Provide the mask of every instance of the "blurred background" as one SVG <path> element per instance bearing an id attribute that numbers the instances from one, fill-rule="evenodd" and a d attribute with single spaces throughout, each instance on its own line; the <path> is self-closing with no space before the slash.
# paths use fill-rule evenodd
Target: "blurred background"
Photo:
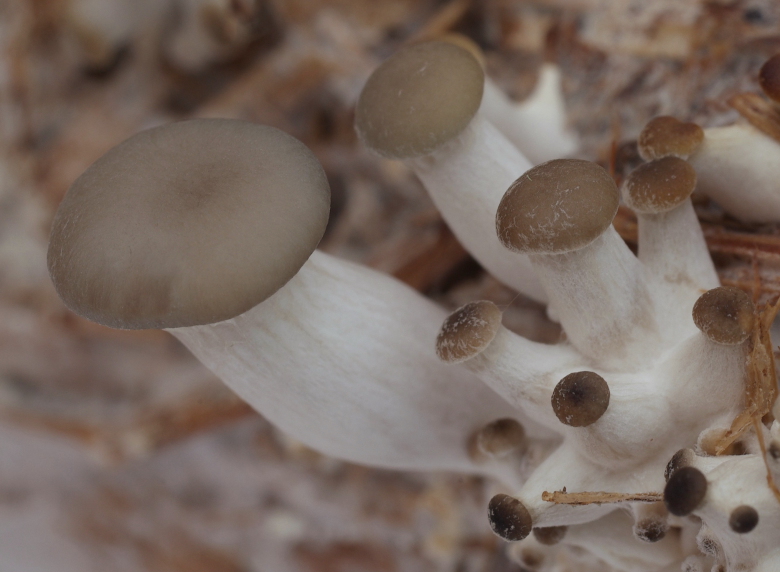
<path id="1" fill-rule="evenodd" d="M 740 91 L 757 91 L 756 74 L 763 61 L 780 50 L 780 4 L 769 0 L 393 0 L 0 0 L 0 572 L 261 572 L 517 571 L 487 526 L 482 480 L 465 476 L 397 473 L 360 467 L 321 456 L 281 434 L 241 402 L 165 332 L 116 332 L 79 319 L 62 307 L 48 279 L 45 260 L 49 223 L 58 203 L 74 179 L 100 155 L 138 130 L 189 117 L 232 117 L 273 125 L 304 141 L 324 164 L 333 192 L 332 218 L 321 248 L 393 275 L 450 308 L 480 297 L 509 307 L 504 323 L 537 341 L 557 341 L 560 329 L 546 319 L 543 308 L 514 294 L 487 275 L 453 238 L 417 181 L 402 164 L 376 158 L 359 145 L 352 127 L 354 103 L 370 71 L 402 45 L 451 31 L 463 32 L 485 49 L 488 74 L 518 101 L 532 90 L 543 61 L 561 66 L 570 122 L 582 140 L 581 157 L 599 162 L 619 177 L 638 162 L 634 140 L 646 121 L 661 113 L 711 126 L 733 122 L 738 115 L 725 101 Z M 698 197 L 697 208 L 723 280 L 768 298 L 779 293 L 780 238 L 774 226 L 748 227 L 728 218 L 714 205 Z M 636 239 L 635 219 L 622 209 L 615 224 L 630 245 Z"/>

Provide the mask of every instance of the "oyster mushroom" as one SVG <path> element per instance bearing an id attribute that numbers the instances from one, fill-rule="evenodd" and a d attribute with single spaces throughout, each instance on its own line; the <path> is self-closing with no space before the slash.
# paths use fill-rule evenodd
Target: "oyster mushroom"
<path id="1" fill-rule="evenodd" d="M 440 212 L 462 244 L 493 275 L 506 284 L 539 301 L 547 300 L 526 256 L 513 256 L 500 247 L 494 232 L 495 209 L 508 185 L 532 165 L 489 121 L 478 112 L 482 101 L 485 79 L 481 65 L 468 51 L 449 42 L 433 41 L 411 45 L 401 49 L 374 71 L 364 87 L 356 107 L 355 128 L 364 144 L 383 157 L 401 160 L 412 168 L 423 183 Z"/>
<path id="2" fill-rule="evenodd" d="M 93 321 L 117 328 L 165 328 L 184 343 L 202 362 L 265 417 L 299 440 L 327 454 L 351 461 L 401 469 L 451 470 L 490 474 L 514 483 L 520 477 L 504 463 L 477 463 L 468 455 L 468 438 L 493 420 L 517 417 L 517 413 L 464 369 L 448 369 L 427 349 L 445 312 L 390 277 L 313 250 L 324 232 L 329 210 L 329 189 L 325 174 L 314 156 L 300 142 L 276 129 L 233 120 L 210 119 L 176 123 L 141 132 L 107 153 L 87 170 L 68 191 L 54 219 L 48 257 L 50 273 L 56 289 L 68 307 Z"/>

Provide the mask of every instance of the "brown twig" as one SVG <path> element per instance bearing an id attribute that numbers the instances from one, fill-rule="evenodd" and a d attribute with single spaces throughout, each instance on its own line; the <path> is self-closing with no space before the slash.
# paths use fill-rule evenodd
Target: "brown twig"
<path id="1" fill-rule="evenodd" d="M 584 492 L 568 493 L 564 491 L 556 491 L 551 493 L 546 491 L 542 493 L 542 501 L 551 502 L 556 504 L 577 505 L 602 504 L 608 503 L 631 502 L 643 502 L 650 503 L 662 501 L 663 497 L 662 493 L 625 493 L 603 492 Z"/>

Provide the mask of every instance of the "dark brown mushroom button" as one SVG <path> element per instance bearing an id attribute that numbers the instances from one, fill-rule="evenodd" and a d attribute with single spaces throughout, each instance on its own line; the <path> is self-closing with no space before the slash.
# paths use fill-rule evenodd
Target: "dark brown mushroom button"
<path id="1" fill-rule="evenodd" d="M 664 502 L 670 513 L 676 516 L 686 516 L 698 508 L 706 495 L 708 484 L 706 478 L 703 473 L 694 467 L 688 466 L 676 470 L 670 477 L 664 489 Z"/>
<path id="2" fill-rule="evenodd" d="M 696 302 L 693 309 L 693 320 L 696 326 L 713 342 L 726 345 L 737 345 L 743 343 L 750 335 L 753 330 L 755 322 L 755 310 L 753 302 L 745 292 L 733 287 L 718 287 L 704 293 Z"/>
<path id="3" fill-rule="evenodd" d="M 277 129 L 236 120 L 198 119 L 162 126 L 138 133 L 101 157 L 78 178 L 66 194 L 54 218 L 48 253 L 49 272 L 58 294 L 72 311 L 109 327 L 132 329 L 182 327 L 216 322 L 235 317 L 268 298 L 296 274 L 315 249 L 324 232 L 329 213 L 330 191 L 323 169 L 312 153 L 299 141 Z"/>
<path id="4" fill-rule="evenodd" d="M 518 541 L 527 537 L 532 529 L 532 517 L 521 501 L 505 494 L 498 494 L 491 499 L 488 509 L 488 518 L 493 532 L 507 541 Z"/>
<path id="5" fill-rule="evenodd" d="M 751 506 L 747 505 L 743 505 L 736 508 L 731 512 L 729 520 L 729 525 L 732 530 L 739 534 L 745 534 L 751 532 L 758 525 L 759 517 L 757 510 Z"/>
<path id="6" fill-rule="evenodd" d="M 437 337 L 436 344 L 436 351 L 439 358 L 447 363 L 460 363 L 472 358 L 486 349 L 493 340 L 501 325 L 502 314 L 499 308 L 493 303 L 489 301 L 477 301 L 466 304 L 451 314 L 445 321 Z"/>
<path id="7" fill-rule="evenodd" d="M 610 391 L 607 382 L 596 373 L 588 371 L 580 371 L 565 376 L 555 387 L 552 394 L 551 403 L 556 416 L 563 424 L 574 427 L 584 427 L 597 422 L 607 410 L 610 398 Z"/>

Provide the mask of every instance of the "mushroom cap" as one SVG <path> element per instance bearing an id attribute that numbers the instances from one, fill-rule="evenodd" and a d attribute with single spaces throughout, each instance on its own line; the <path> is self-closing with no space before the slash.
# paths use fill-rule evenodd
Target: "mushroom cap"
<path id="1" fill-rule="evenodd" d="M 694 467 L 684 466 L 672 473 L 665 487 L 663 495 L 665 504 L 670 513 L 676 516 L 686 516 L 698 508 L 704 499 L 708 488 L 707 480 L 703 473 Z"/>
<path id="2" fill-rule="evenodd" d="M 551 402 L 555 415 L 563 424 L 574 427 L 584 427 L 595 423 L 607 410 L 610 399 L 610 392 L 609 385 L 600 375 L 590 371 L 582 371 L 572 373 L 566 376 L 557 384 L 552 393 Z"/>
<path id="3" fill-rule="evenodd" d="M 671 210 L 678 206 L 690 197 L 696 185 L 696 171 L 687 161 L 673 156 L 666 156 L 641 165 L 630 174 L 625 184 L 623 194 L 626 204 L 635 211 L 642 214 L 656 214 Z"/>
<path id="4" fill-rule="evenodd" d="M 775 102 L 780 102 L 780 53 L 766 61 L 760 69 L 758 78 L 760 86 L 766 95 Z"/>
<path id="5" fill-rule="evenodd" d="M 749 505 L 741 505 L 732 510 L 729 520 L 729 525 L 732 530 L 739 534 L 745 534 L 751 532 L 758 525 L 759 519 L 759 515 L 756 509 Z"/>
<path id="6" fill-rule="evenodd" d="M 694 324 L 713 342 L 726 345 L 737 345 L 743 343 L 750 335 L 753 329 L 755 321 L 755 307 L 749 296 L 743 291 L 733 287 L 718 287 L 705 292 L 696 302 L 692 311 Z"/>
<path id="7" fill-rule="evenodd" d="M 514 182 L 501 200 L 496 217 L 496 227 L 499 239 L 507 249 L 519 252 L 541 254 L 556 254 L 580 249 L 594 241 L 610 227 L 619 206 L 619 193 L 614 181 L 603 168 L 592 162 L 575 159 L 556 159 L 533 167 Z"/>
<path id="8" fill-rule="evenodd" d="M 237 316 L 269 297 L 294 276 L 315 249 L 324 232 L 328 217 L 330 193 L 325 173 L 313 154 L 298 140 L 274 128 L 229 119 L 198 119 L 162 126 L 138 133 L 101 157 L 72 184 L 55 215 L 48 252 L 48 269 L 58 294 L 72 311 L 101 324 L 123 329 L 170 328 L 212 323 Z"/>
<path id="9" fill-rule="evenodd" d="M 523 503 L 517 499 L 505 494 L 498 494 L 492 497 L 488 507 L 488 515 L 490 526 L 494 533 L 508 541 L 518 541 L 527 537 L 532 532 L 532 517 Z"/>
<path id="10" fill-rule="evenodd" d="M 439 358 L 443 361 L 450 363 L 461 363 L 477 355 L 486 349 L 493 340 L 501 325 L 502 313 L 496 305 L 489 301 L 474 301 L 463 306 L 448 316 L 441 328 L 436 341 L 436 351 Z"/>
<path id="11" fill-rule="evenodd" d="M 566 526 L 552 526 L 550 527 L 537 527 L 533 528 L 533 534 L 535 538 L 540 544 L 548 546 L 556 545 L 565 537 L 568 527 Z"/>
<path id="12" fill-rule="evenodd" d="M 686 158 L 692 154 L 703 141 L 704 133 L 701 127 L 694 123 L 686 123 L 670 116 L 660 116 L 653 119 L 647 124 L 639 135 L 637 143 L 640 156 L 647 161 L 667 156 L 676 156 L 682 158 Z"/>
<path id="13" fill-rule="evenodd" d="M 401 49 L 377 68 L 368 80 L 357 103 L 355 122 L 356 131 L 363 142 L 377 153 L 388 158 L 405 159 L 430 154 L 463 132 L 477 112 L 481 102 L 484 85 L 484 73 L 480 64 L 468 51 L 449 42 L 433 41 L 412 45 Z"/>
<path id="14" fill-rule="evenodd" d="M 496 458 L 502 458 L 514 452 L 522 450 L 527 446 L 524 427 L 516 420 L 511 418 L 502 418 L 488 424 L 479 431 L 476 436 L 476 444 L 481 453 Z"/>

